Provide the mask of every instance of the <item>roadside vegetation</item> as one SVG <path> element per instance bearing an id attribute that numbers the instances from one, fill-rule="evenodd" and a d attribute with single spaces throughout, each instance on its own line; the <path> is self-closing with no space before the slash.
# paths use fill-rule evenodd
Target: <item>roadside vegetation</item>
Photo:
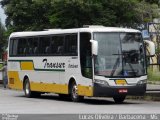
<path id="1" fill-rule="evenodd" d="M 84 25 L 100 25 L 116 27 L 128 27 L 137 28 L 141 25 L 151 21 L 159 16 L 159 11 L 157 11 L 159 4 L 159 0 L 44 0 L 1 0 L 0 4 L 1 4 L 5 11 L 7 17 L 6 22 L 7 33 L 10 34 L 11 32 L 18 31 L 41 30 L 55 28 L 74 28 L 81 27 Z"/>
<path id="2" fill-rule="evenodd" d="M 155 67 L 152 66 L 148 67 L 148 83 L 156 84 L 160 84 L 160 67 L 159 69 L 160 66 L 156 65 L 158 66 L 153 66 Z"/>

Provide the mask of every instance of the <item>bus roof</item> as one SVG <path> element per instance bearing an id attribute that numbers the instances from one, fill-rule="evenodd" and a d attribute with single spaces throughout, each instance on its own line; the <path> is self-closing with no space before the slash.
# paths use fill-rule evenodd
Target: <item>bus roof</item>
<path id="1" fill-rule="evenodd" d="M 140 32 L 139 30 L 126 28 L 110 27 L 105 27 L 101 26 L 99 27 L 95 26 L 95 27 L 82 28 L 66 29 L 48 29 L 45 31 L 33 31 L 19 32 L 15 32 L 10 35 L 10 39 L 12 37 L 20 37 L 35 36 L 45 35 L 56 34 L 63 34 L 63 33 L 65 34 L 70 33 L 85 32 Z"/>

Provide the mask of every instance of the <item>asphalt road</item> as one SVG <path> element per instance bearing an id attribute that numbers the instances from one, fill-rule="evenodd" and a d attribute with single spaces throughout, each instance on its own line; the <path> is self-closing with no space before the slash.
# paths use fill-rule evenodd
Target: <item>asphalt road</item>
<path id="1" fill-rule="evenodd" d="M 160 113 L 160 102 L 149 101 L 135 100 L 127 100 L 122 104 L 115 104 L 113 100 L 110 98 L 85 98 L 84 102 L 76 103 L 72 102 L 68 100 L 62 100 L 57 96 L 59 95 L 52 94 L 42 95 L 42 97 L 38 98 L 28 98 L 24 97 L 24 95 L 23 91 L 19 91 L 6 89 L 0 87 L 0 112 L 1 114 L 5 113 L 20 114 L 77 114 L 82 113 L 80 114 L 99 113 L 107 113 L 107 114 L 111 113 L 120 114 L 133 113 L 137 114 L 156 113 L 154 114 Z"/>

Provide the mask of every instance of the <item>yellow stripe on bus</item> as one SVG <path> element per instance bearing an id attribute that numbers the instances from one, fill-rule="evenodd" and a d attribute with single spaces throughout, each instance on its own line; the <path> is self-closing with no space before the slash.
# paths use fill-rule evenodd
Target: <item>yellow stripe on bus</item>
<path id="1" fill-rule="evenodd" d="M 50 92 L 63 94 L 67 94 L 69 93 L 68 89 L 68 85 L 67 84 L 63 84 L 47 83 L 43 83 L 33 82 L 31 79 L 30 82 L 31 80 L 30 84 L 31 88 L 32 91 L 45 92 Z M 9 84 L 9 88 L 13 89 L 22 90 L 23 88 L 23 81 L 21 81 L 19 77 L 19 73 L 16 71 L 10 71 L 8 72 Z M 78 94 L 84 96 L 93 96 L 93 87 L 89 86 L 86 86 L 78 85 Z"/>
<path id="2" fill-rule="evenodd" d="M 38 83 L 33 82 L 29 83 L 31 84 L 31 89 L 32 91 L 47 92 L 59 93 L 64 94 L 68 94 L 68 85 L 60 84 L 45 83 Z"/>
<path id="3" fill-rule="evenodd" d="M 78 94 L 84 96 L 93 96 L 93 87 L 89 86 L 86 86 L 78 85 Z"/>
<path id="4" fill-rule="evenodd" d="M 23 89 L 23 84 L 20 80 L 19 75 L 17 71 L 8 71 L 9 87 L 9 88 L 21 90 Z"/>
<path id="5" fill-rule="evenodd" d="M 20 62 L 21 64 L 20 63 L 21 67 L 21 70 L 34 70 L 34 67 L 33 62 L 28 61 L 30 62 L 27 61 L 25 62 Z"/>

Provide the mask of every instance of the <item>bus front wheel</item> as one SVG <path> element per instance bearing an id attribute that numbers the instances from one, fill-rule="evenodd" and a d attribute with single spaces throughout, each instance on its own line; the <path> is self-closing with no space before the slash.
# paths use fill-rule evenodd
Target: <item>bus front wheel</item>
<path id="1" fill-rule="evenodd" d="M 71 86 L 71 91 L 70 92 L 72 101 L 74 102 L 78 102 L 82 100 L 83 100 L 84 97 L 83 96 L 79 96 L 78 93 L 78 88 L 76 83 L 74 81 Z"/>
<path id="2" fill-rule="evenodd" d="M 123 103 L 124 99 L 125 101 L 126 96 L 124 95 L 120 96 L 114 96 L 113 98 L 116 104 L 117 103 Z"/>

